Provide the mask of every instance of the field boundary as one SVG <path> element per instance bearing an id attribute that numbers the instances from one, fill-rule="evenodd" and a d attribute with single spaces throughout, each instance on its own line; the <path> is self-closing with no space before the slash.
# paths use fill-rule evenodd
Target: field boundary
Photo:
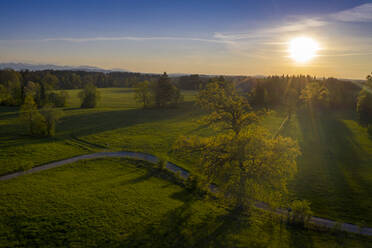
<path id="1" fill-rule="evenodd" d="M 134 159 L 146 161 L 155 164 L 161 161 L 159 158 L 153 155 L 145 153 L 140 152 L 122 151 L 116 152 L 100 152 L 77 156 L 70 158 L 38 166 L 28 170 L 12 173 L 6 175 L 0 176 L 0 181 L 4 181 L 19 177 L 20 176 L 35 173 L 46 170 L 62 166 L 63 165 L 83 160 L 100 158 L 119 157 L 129 158 Z M 314 225 L 319 226 L 351 233 L 364 235 L 368 236 L 372 236 L 372 228 L 366 227 L 360 227 L 356 225 L 348 223 L 342 223 L 327 219 L 318 217 L 312 216 L 309 222 Z M 179 166 L 170 162 L 167 162 L 166 167 L 167 169 L 185 179 L 189 177 L 190 173 L 184 169 Z M 255 205 L 259 208 L 267 210 L 267 208 L 264 203 L 259 203 Z M 284 209 L 278 209 L 276 212 L 283 214 L 289 213 Z"/>

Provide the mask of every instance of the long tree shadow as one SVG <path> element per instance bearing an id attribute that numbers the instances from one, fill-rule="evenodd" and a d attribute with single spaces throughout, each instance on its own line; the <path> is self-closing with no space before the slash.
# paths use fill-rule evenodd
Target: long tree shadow
<path id="1" fill-rule="evenodd" d="M 194 220 L 196 212 L 192 207 L 192 200 L 189 200 L 179 207 L 168 212 L 159 222 L 150 224 L 137 230 L 123 241 L 122 246 L 125 247 L 163 247 L 161 248 L 170 247 L 225 247 L 222 242 L 215 242 L 215 235 L 209 236 L 208 234 L 214 230 L 217 224 L 226 230 L 229 223 L 219 223 L 221 218 L 216 219 L 216 217 L 211 214 L 206 215 L 201 222 L 197 222 Z"/>
<path id="2" fill-rule="evenodd" d="M 79 137 L 96 134 L 107 131 L 133 126 L 133 125 L 164 121 L 169 119 L 171 121 L 178 119 L 182 120 L 195 116 L 201 115 L 200 111 L 196 110 L 193 102 L 183 102 L 178 108 L 156 109 L 137 109 L 115 110 L 90 109 L 86 110 L 77 109 L 75 114 L 75 110 L 68 111 L 69 115 L 65 114 L 65 116 L 57 123 L 56 136 L 52 138 L 46 138 L 28 135 L 26 126 L 17 123 L 5 124 L 1 125 L 1 131 L 3 138 L 12 141 L 10 142 L 2 142 L 1 147 L 7 147 L 22 146 L 26 144 L 36 144 L 47 143 L 53 141 L 59 141 L 68 140 L 72 138 L 81 141 L 83 140 Z M 103 145 L 90 143 L 89 145 L 101 148 L 106 147 Z"/>
<path id="3" fill-rule="evenodd" d="M 372 216 L 368 209 L 371 205 L 372 201 L 370 189 L 372 185 L 363 178 L 362 172 L 364 168 L 363 158 L 365 157 L 363 150 L 355 140 L 353 133 L 339 117 L 332 114 L 319 114 L 314 121 L 309 120 L 310 116 L 303 113 L 298 116 L 299 124 L 303 138 L 301 145 L 303 155 L 299 158 L 299 171 L 296 182 L 293 188 L 299 193 L 301 198 L 312 199 L 313 201 L 312 205 L 315 211 L 328 214 L 334 218 L 338 218 L 350 221 L 358 220 L 372 222 Z M 316 127 L 311 126 L 314 122 Z"/>

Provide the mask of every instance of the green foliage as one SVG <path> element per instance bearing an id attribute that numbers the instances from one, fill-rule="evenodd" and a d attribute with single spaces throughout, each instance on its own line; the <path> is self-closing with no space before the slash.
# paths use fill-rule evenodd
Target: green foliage
<path id="1" fill-rule="evenodd" d="M 205 89 L 201 90 L 197 98 L 199 105 L 211 113 L 205 119 L 208 124 L 217 124 L 223 130 L 229 130 L 215 136 L 206 138 L 194 137 L 183 137 L 175 144 L 175 149 L 197 154 L 201 158 L 199 165 L 210 183 L 218 184 L 219 191 L 229 203 L 244 208 L 251 206 L 256 201 L 262 201 L 272 204 L 278 204 L 283 199 L 283 195 L 287 192 L 287 181 L 296 173 L 296 158 L 300 153 L 296 142 L 289 138 L 279 137 L 273 140 L 270 133 L 263 128 L 253 124 L 257 122 L 258 118 L 254 112 L 248 112 L 250 107 L 245 98 L 237 94 L 234 88 L 222 79 L 208 84 Z"/>
<path id="2" fill-rule="evenodd" d="M 291 115 L 296 112 L 298 106 L 299 98 L 299 94 L 297 90 L 295 88 L 289 87 L 286 92 L 285 95 L 284 106 L 288 115 L 290 119 L 291 117 Z"/>
<path id="3" fill-rule="evenodd" d="M 252 127 L 242 131 L 237 136 L 230 133 L 224 134 L 209 138 L 199 138 L 195 137 L 185 138 L 181 138 L 178 142 L 176 148 L 182 149 L 186 152 L 197 152 L 201 157 L 200 164 L 203 174 L 207 177 L 209 181 L 217 184 L 220 192 L 233 204 L 243 207 L 249 206 L 257 200 L 273 204 L 280 203 L 283 198 L 283 194 L 287 193 L 287 181 L 294 176 L 296 169 L 296 159 L 299 154 L 298 144 L 289 138 L 278 137 L 277 139 L 271 139 L 271 134 L 258 127 Z"/>
<path id="4" fill-rule="evenodd" d="M 100 99 L 100 95 L 96 88 L 93 84 L 87 84 L 81 92 L 80 90 L 79 97 L 81 100 L 81 108 L 94 108 L 97 106 L 98 102 Z"/>
<path id="5" fill-rule="evenodd" d="M 187 90 L 199 90 L 199 89 L 204 87 L 206 82 L 206 79 L 204 79 L 198 75 L 196 74 L 194 75 L 181 76 L 178 80 L 177 84 L 180 89 Z"/>
<path id="6" fill-rule="evenodd" d="M 43 135 L 47 132 L 46 131 L 45 119 L 43 115 L 41 115 L 37 108 L 37 106 L 32 96 L 31 95 L 27 95 L 23 104 L 20 109 L 20 117 L 21 121 L 22 121 L 28 125 L 29 129 L 29 133 L 32 135 Z"/>
<path id="7" fill-rule="evenodd" d="M 307 106 L 311 109 L 323 109 L 328 107 L 330 99 L 329 98 L 329 92 L 326 86 L 317 82 L 311 82 L 313 83 L 308 83 L 305 88 L 301 91 L 300 99 L 302 99 Z"/>
<path id="8" fill-rule="evenodd" d="M 40 106 L 41 104 L 41 98 L 40 94 L 41 94 L 40 84 L 35 83 L 31 81 L 28 81 L 26 85 L 24 86 L 23 91 L 25 96 L 29 95 L 33 97 L 36 104 Z"/>
<path id="9" fill-rule="evenodd" d="M 367 128 L 367 131 L 370 137 L 372 137 L 372 124 L 369 124 Z"/>
<path id="10" fill-rule="evenodd" d="M 49 104 L 46 104 L 40 111 L 41 115 L 44 117 L 44 121 L 46 130 L 46 135 L 49 136 L 54 136 L 55 134 L 55 128 L 56 124 L 61 117 L 62 113 L 59 109 L 57 109 L 53 108 L 53 106 Z"/>
<path id="11" fill-rule="evenodd" d="M 253 112 L 248 112 L 251 108 L 247 100 L 236 92 L 232 85 L 227 82 L 220 80 L 216 81 L 213 81 L 207 84 L 206 88 L 201 90 L 197 96 L 197 102 L 200 107 L 208 111 L 209 115 L 204 118 L 205 125 L 211 125 L 214 127 L 233 131 L 237 134 L 247 125 L 249 125 L 258 121 L 257 115 Z"/>
<path id="12" fill-rule="evenodd" d="M 2 104 L 10 106 L 19 106 L 22 102 L 22 94 L 21 79 L 21 75 L 17 72 L 13 70 L 4 70 L 0 71 L 0 104 Z"/>
<path id="13" fill-rule="evenodd" d="M 154 86 L 148 81 L 144 81 L 137 84 L 136 83 L 135 96 L 134 95 L 136 102 L 143 105 L 143 108 L 147 108 L 151 106 L 153 103 L 153 94 L 152 89 Z"/>
<path id="14" fill-rule="evenodd" d="M 155 84 L 153 88 L 154 99 L 155 103 L 156 106 L 161 108 L 173 106 L 173 107 L 178 105 L 183 100 L 180 91 L 171 81 L 167 74 L 164 71 L 164 73 Z"/>
<path id="15" fill-rule="evenodd" d="M 24 162 L 31 161 L 35 166 L 79 155 L 101 150 L 107 143 L 112 150 L 140 151 L 165 157 L 193 173 L 199 173 L 198 155 L 190 153 L 179 154 L 172 151 L 172 145 L 180 135 L 190 136 L 194 135 L 207 137 L 215 134 L 214 130 L 200 127 L 197 122 L 206 114 L 199 108 L 195 108 L 194 102 L 196 91 L 182 91 L 186 101 L 180 105 L 178 109 L 156 109 L 149 111 L 140 109 L 134 100 L 134 90 L 130 88 L 105 88 L 99 89 L 102 99 L 97 109 L 79 109 L 80 103 L 78 96 L 79 90 L 68 90 L 70 97 L 63 112 L 64 116 L 57 125 L 55 137 L 51 138 L 23 136 L 28 130 L 23 125 L 19 125 L 18 108 L 0 106 L 0 174 L 17 171 Z M 368 226 L 372 226 L 372 214 L 368 207 L 372 205 L 372 169 L 370 165 L 372 150 L 372 140 L 368 136 L 366 129 L 358 124 L 356 115 L 343 109 L 312 118 L 305 112 L 295 113 L 281 135 L 289 135 L 300 142 L 302 154 L 297 160 L 298 172 L 289 185 L 289 192 L 296 199 L 309 199 L 313 212 L 318 216 L 346 222 L 355 223 L 365 220 Z M 274 134 L 287 114 L 278 108 L 273 114 L 263 116 L 261 124 Z M 77 140 L 71 138 L 71 133 L 75 133 Z"/>
<path id="16" fill-rule="evenodd" d="M 267 110 L 268 106 L 268 95 L 267 90 L 263 87 L 261 83 L 258 83 L 256 87 L 252 90 L 251 95 L 251 103 L 256 107 L 265 107 Z"/>
<path id="17" fill-rule="evenodd" d="M 58 85 L 58 81 L 59 81 L 57 77 L 49 72 L 47 72 L 43 77 L 41 80 L 41 84 L 46 88 L 44 89 L 48 91 L 53 89 Z"/>
<path id="18" fill-rule="evenodd" d="M 26 171 L 34 167 L 34 164 L 30 161 L 25 161 L 24 163 L 20 164 L 19 169 L 22 171 Z"/>
<path id="19" fill-rule="evenodd" d="M 369 75 L 367 78 L 368 81 L 360 92 L 357 99 L 357 106 L 356 111 L 358 112 L 361 123 L 365 124 L 372 123 L 372 77 Z"/>
<path id="20" fill-rule="evenodd" d="M 159 159 L 158 163 L 156 163 L 154 167 L 159 170 L 161 171 L 166 170 L 166 166 L 168 162 L 166 159 Z"/>
<path id="21" fill-rule="evenodd" d="M 215 201 L 203 199 L 194 196 L 181 187 L 147 172 L 152 165 L 141 161 L 108 158 L 88 161 L 82 161 L 69 165 L 16 179 L 0 183 L 0 247 L 157 247 L 161 248 L 178 247 L 274 247 L 282 248 L 309 247 L 369 247 L 371 238 L 351 235 L 331 234 L 324 232 L 314 232 L 280 224 L 270 214 L 257 210 L 252 211 L 248 217 L 222 207 Z"/>
<path id="22" fill-rule="evenodd" d="M 67 92 L 65 91 L 61 91 L 59 92 L 52 92 L 48 94 L 47 98 L 48 98 L 47 102 L 55 107 L 65 107 L 67 102 L 67 100 L 69 96 Z"/>
<path id="23" fill-rule="evenodd" d="M 313 213 L 312 212 L 310 206 L 310 202 L 305 200 L 294 200 L 296 201 L 292 201 L 289 207 L 288 220 L 290 223 L 305 226 L 308 224 Z"/>

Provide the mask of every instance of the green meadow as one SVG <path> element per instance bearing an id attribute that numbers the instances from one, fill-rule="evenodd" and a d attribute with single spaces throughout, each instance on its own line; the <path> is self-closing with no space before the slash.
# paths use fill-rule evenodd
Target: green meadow
<path id="1" fill-rule="evenodd" d="M 264 217 L 260 215 L 254 220 L 244 216 L 237 217 L 214 200 L 200 198 L 172 181 L 165 179 L 166 175 L 154 172 L 149 163 L 125 159 L 99 159 L 95 160 L 82 161 L 36 174 L 25 176 L 0 183 L 0 247 L 166 247 L 325 247 L 368 247 L 371 240 L 368 238 L 334 232 L 304 231 L 282 225 L 276 228 L 260 224 Z"/>
<path id="2" fill-rule="evenodd" d="M 246 237 L 249 229 L 242 224 L 237 227 L 222 227 L 218 230 L 213 230 L 213 221 L 226 215 L 226 211 L 216 203 L 209 200 L 196 199 L 182 188 L 157 176 L 148 175 L 147 163 L 130 160 L 106 159 L 73 164 L 0 183 L 0 245 L 11 246 L 45 246 L 50 241 L 59 246 L 80 246 L 84 241 L 86 246 L 142 246 L 146 240 L 161 236 L 165 240 L 155 240 L 160 247 L 161 242 L 179 242 L 192 236 L 200 238 L 191 242 L 206 242 L 208 237 L 193 235 L 191 226 L 201 228 L 203 224 L 209 226 L 211 235 L 222 245 L 243 246 L 252 239 Z M 209 135 L 211 130 L 200 127 L 198 122 L 204 114 L 194 103 L 195 91 L 183 91 L 184 101 L 178 108 L 164 109 L 143 109 L 135 103 L 133 89 L 123 88 L 100 88 L 101 98 L 99 106 L 93 109 L 79 109 L 78 90 L 67 90 L 70 96 L 67 107 L 63 108 L 63 117 L 58 123 L 55 137 L 49 138 L 30 137 L 18 119 L 18 107 L 0 107 L 0 175 L 79 155 L 105 150 L 112 151 L 126 150 L 150 153 L 175 163 L 196 174 L 195 158 L 180 157 L 172 151 L 172 145 L 180 135 Z M 314 215 L 365 226 L 372 226 L 372 141 L 365 128 L 360 126 L 352 113 L 338 111 L 314 116 L 302 111 L 295 115 L 280 133 L 298 139 L 302 154 L 298 161 L 298 173 L 290 183 L 291 199 L 309 199 Z M 287 230 L 285 244 L 313 244 L 315 248 L 328 243 L 332 247 L 368 247 L 368 240 L 352 236 L 342 237 L 310 231 L 305 234 L 297 230 Z M 274 134 L 286 116 L 278 109 L 263 120 L 263 124 Z M 184 214 L 190 219 L 190 226 L 177 229 L 168 218 L 178 214 L 181 222 Z M 179 240 L 171 235 L 168 230 L 176 230 Z M 159 223 L 167 223 L 161 228 L 155 233 Z M 21 239 L 23 243 L 11 243 Z"/>

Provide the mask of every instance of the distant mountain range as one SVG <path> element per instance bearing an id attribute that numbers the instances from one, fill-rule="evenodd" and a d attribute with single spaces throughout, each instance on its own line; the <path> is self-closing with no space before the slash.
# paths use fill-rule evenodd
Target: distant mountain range
<path id="1" fill-rule="evenodd" d="M 45 70 L 68 70 L 81 71 L 100 72 L 104 72 L 104 73 L 117 71 L 115 72 L 129 72 L 128 70 L 120 69 L 110 69 L 110 70 L 97 67 L 93 66 L 62 66 L 51 64 L 40 64 L 18 63 L 0 63 L 0 69 L 11 69 L 19 71 L 20 70 L 28 70 L 32 71 Z"/>

